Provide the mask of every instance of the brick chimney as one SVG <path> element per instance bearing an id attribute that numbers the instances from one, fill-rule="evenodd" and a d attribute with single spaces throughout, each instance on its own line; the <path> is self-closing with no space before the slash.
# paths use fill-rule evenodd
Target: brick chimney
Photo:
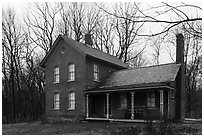
<path id="1" fill-rule="evenodd" d="M 86 33 L 85 36 L 85 44 L 90 45 L 88 46 L 92 46 L 92 42 L 91 35 L 90 33 Z"/>
<path id="2" fill-rule="evenodd" d="M 185 116 L 185 73 L 184 56 L 184 38 L 182 34 L 177 34 L 176 37 L 176 62 L 177 64 L 181 64 L 181 66 L 176 78 L 176 110 L 175 108 L 176 114 L 176 119 L 180 120 L 184 120 Z"/>

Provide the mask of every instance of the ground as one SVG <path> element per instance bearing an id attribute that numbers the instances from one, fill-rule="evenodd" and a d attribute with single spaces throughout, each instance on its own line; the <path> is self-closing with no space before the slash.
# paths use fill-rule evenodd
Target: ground
<path id="1" fill-rule="evenodd" d="M 96 122 L 77 122 L 61 123 L 51 124 L 45 123 L 47 124 L 42 124 L 38 122 L 28 123 L 12 124 L 8 124 L 2 125 L 2 134 L 5 135 L 9 134 L 10 135 L 56 135 L 62 134 L 67 135 L 65 134 L 74 135 L 102 135 L 113 134 L 111 135 L 118 134 L 148 134 L 148 133 L 144 131 L 146 124 L 144 123 L 132 123 L 112 122 L 98 122 L 94 121 Z M 176 123 L 171 124 L 173 130 L 177 129 L 176 130 L 175 132 L 171 132 L 171 133 L 182 134 L 202 134 L 202 123 L 200 122 L 198 123 Z M 169 126 L 168 129 L 169 131 Z"/>

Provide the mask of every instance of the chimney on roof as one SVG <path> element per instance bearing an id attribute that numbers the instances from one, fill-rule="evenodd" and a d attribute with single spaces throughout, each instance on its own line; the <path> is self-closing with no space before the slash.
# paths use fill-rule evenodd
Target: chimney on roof
<path id="1" fill-rule="evenodd" d="M 176 102 L 176 110 L 175 108 L 176 114 L 176 119 L 183 120 L 184 120 L 185 116 L 185 73 L 184 56 L 184 38 L 182 34 L 180 33 L 176 35 L 176 62 L 177 64 L 181 64 L 181 66 L 176 78 L 176 98 L 175 96 Z"/>
<path id="2" fill-rule="evenodd" d="M 176 35 L 176 63 L 179 64 L 183 64 L 184 62 L 184 38 L 182 34 L 180 33 Z"/>
<path id="3" fill-rule="evenodd" d="M 90 33 L 86 33 L 85 36 L 85 44 L 90 45 L 88 46 L 92 46 L 92 42 L 91 35 Z"/>

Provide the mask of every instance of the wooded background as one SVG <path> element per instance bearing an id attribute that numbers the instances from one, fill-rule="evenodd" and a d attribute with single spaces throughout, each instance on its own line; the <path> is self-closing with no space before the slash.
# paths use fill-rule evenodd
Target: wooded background
<path id="1" fill-rule="evenodd" d="M 167 57 L 170 58 L 170 62 L 175 62 L 175 52 L 176 40 L 175 36 L 178 32 L 183 34 L 185 38 L 185 52 L 186 84 L 186 117 L 197 118 L 201 118 L 202 112 L 202 20 L 201 16 L 202 9 L 199 4 L 177 3 L 161 3 L 145 5 L 142 3 L 112 3 L 112 5 L 105 3 L 29 3 L 29 9 L 23 19 L 16 16 L 16 9 L 8 8 L 3 7 L 2 16 L 2 120 L 3 124 L 8 123 L 28 122 L 38 120 L 45 115 L 45 93 L 43 89 L 45 84 L 44 69 L 39 66 L 39 64 L 52 45 L 59 34 L 68 36 L 77 41 L 84 43 L 84 35 L 89 32 L 92 36 L 93 43 L 92 47 L 117 57 L 124 62 L 128 64 L 131 68 L 135 68 L 150 65 L 157 65 L 161 64 L 163 58 Z M 164 57 L 163 53 L 166 53 Z"/>

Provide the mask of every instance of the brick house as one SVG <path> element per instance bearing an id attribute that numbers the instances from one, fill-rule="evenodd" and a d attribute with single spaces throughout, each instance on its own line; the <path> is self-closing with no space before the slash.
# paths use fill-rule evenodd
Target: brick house
<path id="1" fill-rule="evenodd" d="M 129 120 L 133 121 L 144 120 L 147 116 L 164 117 L 170 119 L 184 119 L 185 110 L 185 101 L 184 97 L 185 89 L 185 84 L 183 55 L 184 41 L 182 34 L 177 34 L 177 50 L 176 63 L 166 64 L 154 66 L 144 67 L 133 69 L 129 69 L 127 65 L 114 56 L 109 55 L 91 47 L 91 42 L 90 35 L 85 35 L 85 44 L 73 40 L 65 36 L 59 35 L 50 50 L 41 62 L 41 66 L 45 68 L 45 80 L 46 84 L 45 88 L 46 96 L 46 113 L 47 117 L 61 117 L 78 119 L 97 120 L 115 120 L 120 121 Z"/>

